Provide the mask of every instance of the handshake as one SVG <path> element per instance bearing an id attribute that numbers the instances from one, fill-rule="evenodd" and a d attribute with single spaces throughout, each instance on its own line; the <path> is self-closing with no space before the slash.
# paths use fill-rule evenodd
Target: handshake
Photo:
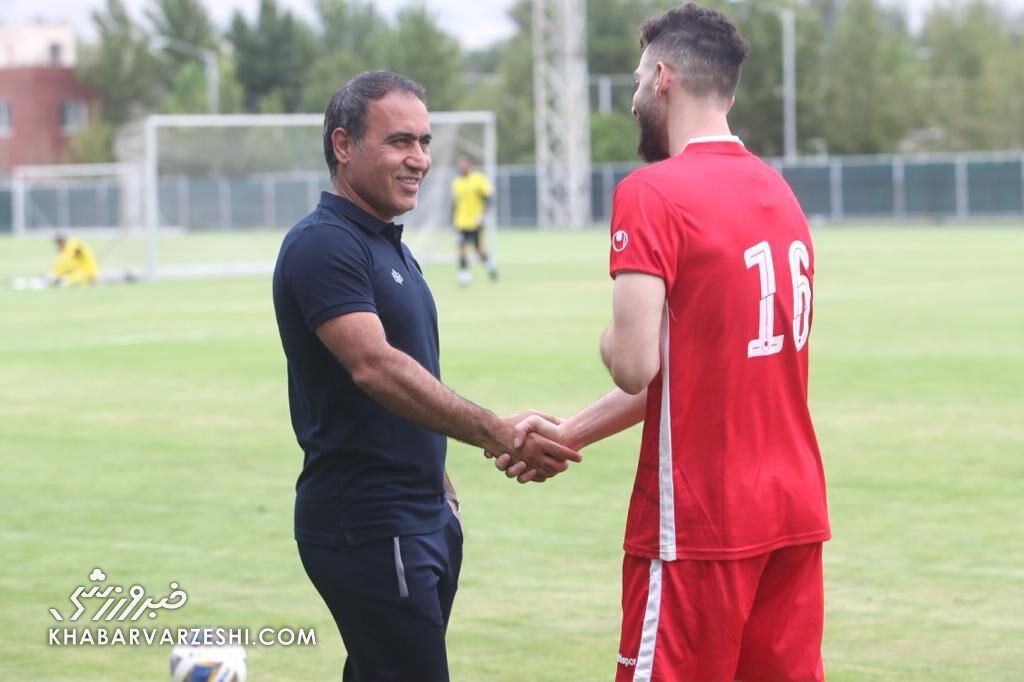
<path id="1" fill-rule="evenodd" d="M 563 420 L 544 412 L 529 410 L 501 420 L 513 430 L 512 448 L 504 452 L 499 449 L 487 449 L 484 453 L 486 457 L 493 459 L 497 469 L 504 472 L 508 478 L 515 478 L 521 483 L 533 482 L 540 483 L 568 469 L 570 461 L 580 463 L 582 459 L 574 444 L 569 443 L 569 438 L 563 425 Z"/>

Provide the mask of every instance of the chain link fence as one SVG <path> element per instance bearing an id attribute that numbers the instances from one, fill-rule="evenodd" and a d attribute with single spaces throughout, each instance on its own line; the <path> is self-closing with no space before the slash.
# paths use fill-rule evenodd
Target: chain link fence
<path id="1" fill-rule="evenodd" d="M 808 216 L 832 221 L 1024 218 L 1024 152 L 995 153 L 830 157 L 785 163 L 779 159 L 767 159 L 788 181 Z M 159 192 L 161 224 L 193 230 L 233 230 L 290 226 L 312 208 L 320 190 L 328 188 L 326 174 L 319 170 L 300 172 L 235 175 L 182 175 L 161 177 Z M 26 199 L 25 230 L 36 230 L 127 226 L 119 212 L 118 185 L 106 180 L 78 180 L 63 187 L 28 188 Z M 537 223 L 536 177 L 533 165 L 500 165 L 495 180 L 498 225 L 504 227 L 534 227 Z M 593 166 L 591 207 L 594 224 L 607 224 L 615 185 L 639 164 L 600 164 Z M 0 178 L 0 232 L 11 232 L 14 221 L 11 181 Z"/>

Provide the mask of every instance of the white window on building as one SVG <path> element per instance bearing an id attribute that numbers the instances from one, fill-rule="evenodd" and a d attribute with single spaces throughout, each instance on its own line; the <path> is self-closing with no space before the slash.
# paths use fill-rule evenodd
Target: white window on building
<path id="1" fill-rule="evenodd" d="M 54 42 L 50 44 L 49 48 L 50 60 L 51 65 L 62 65 L 63 46 L 59 43 Z"/>
<path id="2" fill-rule="evenodd" d="M 11 116 L 10 105 L 8 102 L 0 100 L 0 136 L 6 136 L 10 134 L 11 130 Z"/>
<path id="3" fill-rule="evenodd" d="M 64 100 L 61 105 L 60 112 L 60 120 L 62 132 L 69 134 L 73 133 L 83 126 L 86 122 L 88 117 L 88 108 L 86 102 L 79 100 Z"/>

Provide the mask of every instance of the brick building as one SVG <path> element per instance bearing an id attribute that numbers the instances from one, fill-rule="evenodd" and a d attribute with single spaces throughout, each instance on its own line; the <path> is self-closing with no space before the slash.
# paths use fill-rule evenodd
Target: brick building
<path id="1" fill-rule="evenodd" d="M 96 96 L 78 82 L 75 72 L 76 54 L 75 38 L 70 26 L 40 25 L 0 28 L 0 174 L 7 174 L 14 166 L 28 164 L 46 164 L 64 161 L 71 136 L 87 121 Z"/>

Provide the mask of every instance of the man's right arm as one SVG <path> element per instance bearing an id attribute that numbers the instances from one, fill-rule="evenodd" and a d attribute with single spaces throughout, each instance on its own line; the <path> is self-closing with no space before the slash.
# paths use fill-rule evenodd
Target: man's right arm
<path id="1" fill-rule="evenodd" d="M 464 399 L 446 387 L 411 357 L 390 345 L 378 315 L 366 312 L 354 312 L 332 318 L 319 325 L 316 330 L 317 335 L 351 375 L 355 384 L 387 409 L 400 416 L 423 427 L 492 451 L 513 453 L 513 460 L 527 462 L 548 476 L 564 471 L 567 466 L 566 460 L 581 461 L 577 453 L 546 438 L 528 448 L 525 439 L 519 440 L 514 426 L 491 412 Z"/>

